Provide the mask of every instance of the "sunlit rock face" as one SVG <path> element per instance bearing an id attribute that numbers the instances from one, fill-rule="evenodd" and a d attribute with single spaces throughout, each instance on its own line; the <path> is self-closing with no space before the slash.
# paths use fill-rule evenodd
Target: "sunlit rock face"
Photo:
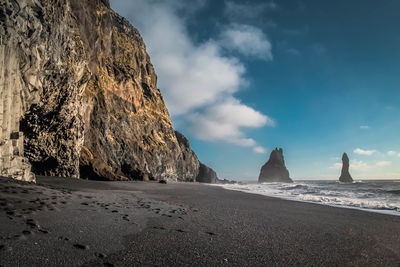
<path id="1" fill-rule="evenodd" d="M 110 9 L 108 0 L 83 1 L 79 0 L 4 0 L 0 8 L 0 34 L 2 42 L 0 48 L 1 80 L 2 130 L 0 143 L 1 159 L 8 162 L 13 157 L 20 157 L 14 165 L 20 172 L 24 169 L 23 179 L 31 179 L 28 159 L 35 174 L 109 180 L 175 180 L 194 181 L 198 173 L 199 163 L 186 138 L 174 131 L 169 114 L 157 85 L 157 77 L 139 32 L 123 18 Z M 0 167 L 2 175 L 11 168 Z M 18 177 L 11 173 L 11 177 Z"/>
<path id="2" fill-rule="evenodd" d="M 28 181 L 35 181 L 35 177 L 31 172 L 31 167 L 24 155 L 23 133 L 19 130 L 19 123 L 24 111 L 25 105 L 21 96 L 27 93 L 23 85 L 21 73 L 19 67 L 19 59 L 14 49 L 5 44 L 5 40 L 1 38 L 0 41 L 0 125 L 0 176 L 11 177 L 19 180 Z"/>
<path id="3" fill-rule="evenodd" d="M 349 159 L 346 153 L 344 153 L 342 157 L 342 166 L 341 175 L 339 179 L 340 182 L 349 183 L 353 182 L 353 180 L 349 172 Z"/>
<path id="4" fill-rule="evenodd" d="M 289 172 L 286 167 L 285 164 L 284 159 L 283 152 L 282 148 L 278 149 L 277 148 L 271 152 L 268 162 L 263 165 L 260 172 L 259 179 L 258 181 L 261 183 L 264 182 L 284 182 L 289 183 L 293 182 L 291 178 L 289 176 Z"/>

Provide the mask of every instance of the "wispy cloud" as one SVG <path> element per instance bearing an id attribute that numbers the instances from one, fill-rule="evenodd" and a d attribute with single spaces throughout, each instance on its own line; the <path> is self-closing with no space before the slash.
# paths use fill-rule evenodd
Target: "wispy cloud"
<path id="1" fill-rule="evenodd" d="M 342 163 L 334 163 L 333 165 L 328 168 L 332 169 L 341 169 L 342 167 Z"/>
<path id="2" fill-rule="evenodd" d="M 376 163 L 376 166 L 381 167 L 383 167 L 391 165 L 392 162 L 390 161 L 380 161 Z"/>
<path id="3" fill-rule="evenodd" d="M 358 148 L 353 151 L 356 154 L 361 155 L 365 155 L 369 156 L 375 153 L 376 152 L 378 151 L 374 150 L 365 150 Z"/>
<path id="4" fill-rule="evenodd" d="M 398 153 L 396 151 L 390 150 L 392 151 L 388 151 L 387 154 L 387 155 L 392 156 L 396 155 Z M 399 153 L 399 155 L 400 155 L 400 154 Z"/>
<path id="5" fill-rule="evenodd" d="M 278 9 L 278 5 L 274 2 L 273 1 L 261 3 L 255 3 L 249 4 L 243 3 L 238 3 L 231 1 L 226 1 L 225 3 L 224 14 L 226 17 L 232 20 L 236 20 L 251 19 L 259 17 L 259 16 L 268 11 L 273 11 Z"/>
<path id="6" fill-rule="evenodd" d="M 360 125 L 360 129 L 361 129 L 365 130 L 370 128 L 370 127 L 366 125 L 362 125 L 361 127 Z"/>
<path id="7" fill-rule="evenodd" d="M 363 171 L 368 170 L 372 168 L 373 167 L 369 165 L 365 162 L 360 160 L 354 160 L 350 162 L 350 169 L 359 171 Z M 338 170 L 342 168 L 342 163 L 338 163 L 334 163 L 331 167 L 328 167 L 332 169 L 336 169 Z"/>
<path id="8" fill-rule="evenodd" d="M 190 116 L 190 120 L 192 124 L 190 128 L 193 134 L 199 139 L 209 141 L 222 141 L 245 147 L 259 147 L 253 139 L 246 137 L 242 129 L 243 128 L 255 128 L 265 126 L 274 126 L 275 122 L 267 116 L 260 113 L 252 108 L 242 104 L 236 98 L 231 98 L 220 103 L 207 108 L 204 113 L 197 113 Z M 252 150 L 258 154 L 260 149 Z"/>
<path id="9" fill-rule="evenodd" d="M 354 160 L 350 162 L 350 168 L 351 170 L 360 171 L 367 171 L 375 168 L 384 167 L 391 165 L 392 162 L 390 161 L 381 161 L 377 162 L 374 164 L 369 164 L 361 160 Z M 342 168 L 342 163 L 336 162 L 338 163 L 335 163 L 331 166 L 328 168 L 338 170 Z"/>
<path id="10" fill-rule="evenodd" d="M 315 54 L 319 56 L 325 56 L 327 53 L 327 49 L 323 44 L 317 43 L 315 45 L 314 43 L 311 47 Z"/>
<path id="11" fill-rule="evenodd" d="M 360 160 L 353 160 L 350 164 L 350 169 L 361 171 L 365 171 L 370 169 L 373 167 L 369 165 L 365 162 Z"/>
<path id="12" fill-rule="evenodd" d="M 287 53 L 291 55 L 297 56 L 301 56 L 301 52 L 298 50 L 294 48 L 289 48 L 285 50 L 286 52 Z"/>
<path id="13" fill-rule="evenodd" d="M 310 30 L 309 26 L 307 25 L 305 25 L 305 26 L 301 28 L 287 29 L 283 29 L 282 32 L 287 35 L 298 36 L 304 35 L 308 33 Z"/>
<path id="14" fill-rule="evenodd" d="M 265 33 L 260 29 L 256 27 L 250 25 L 238 24 L 234 23 L 225 27 L 221 34 L 220 41 L 221 46 L 229 50 L 238 52 L 245 56 L 257 58 L 265 60 L 272 60 L 272 46 Z"/>
<path id="15" fill-rule="evenodd" d="M 257 147 L 253 147 L 253 152 L 259 154 L 266 154 L 267 152 L 267 151 L 264 147 L 260 146 L 255 146 Z"/>

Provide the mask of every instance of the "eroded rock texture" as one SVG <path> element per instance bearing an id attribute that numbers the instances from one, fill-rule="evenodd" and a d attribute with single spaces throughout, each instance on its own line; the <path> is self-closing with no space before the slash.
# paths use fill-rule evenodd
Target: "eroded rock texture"
<path id="1" fill-rule="evenodd" d="M 157 87 L 157 78 L 144 44 L 139 32 L 124 19 L 111 10 L 107 0 L 93 0 L 89 1 L 73 0 L 1 0 L 0 11 L 0 34 L 2 41 L 2 49 L 16 52 L 12 54 L 3 52 L 4 61 L 17 63 L 16 71 L 12 72 L 8 64 L 0 63 L 4 71 L 20 82 L 19 89 L 9 83 L 1 87 L 2 92 L 12 92 L 20 102 L 20 113 L 11 120 L 16 125 L 9 132 L 23 132 L 25 136 L 24 147 L 25 156 L 32 165 L 32 170 L 35 174 L 113 180 L 147 179 L 194 181 L 198 174 L 199 163 L 186 138 L 180 134 L 175 132 L 161 94 Z M 8 133 L 0 138 L 2 143 L 10 141 Z M 9 110 L 4 110 L 4 116 L 11 116 Z"/>
<path id="2" fill-rule="evenodd" d="M 196 179 L 197 182 L 206 183 L 210 183 L 212 184 L 220 182 L 215 171 L 211 168 L 207 166 L 202 163 L 200 163 L 200 166 L 198 175 Z"/>
<path id="3" fill-rule="evenodd" d="M 349 159 L 346 153 L 344 153 L 342 157 L 342 166 L 341 175 L 339 179 L 340 182 L 348 183 L 352 183 L 353 181 L 353 180 L 349 172 Z"/>
<path id="4" fill-rule="evenodd" d="M 277 148 L 271 152 L 270 157 L 267 163 L 264 164 L 261 169 L 258 182 L 285 182 L 289 183 L 293 182 L 291 178 L 289 177 L 289 173 L 285 165 L 284 159 L 283 152 L 282 148 L 278 149 Z"/>

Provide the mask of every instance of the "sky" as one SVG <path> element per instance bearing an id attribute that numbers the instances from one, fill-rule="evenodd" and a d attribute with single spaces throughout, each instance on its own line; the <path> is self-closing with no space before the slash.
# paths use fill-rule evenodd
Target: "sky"
<path id="1" fill-rule="evenodd" d="M 215 170 L 220 178 L 240 180 L 257 180 L 261 166 L 268 160 L 270 152 L 276 147 L 283 147 L 286 165 L 293 179 L 337 179 L 340 175 L 342 153 L 346 151 L 350 159 L 350 171 L 354 179 L 400 179 L 400 34 L 399 1 L 351 0 L 322 1 L 318 0 L 247 1 L 221 0 L 111 0 L 111 7 L 131 22 L 141 33 L 158 76 L 158 85 L 164 97 L 175 128 L 186 135 L 200 160 Z"/>

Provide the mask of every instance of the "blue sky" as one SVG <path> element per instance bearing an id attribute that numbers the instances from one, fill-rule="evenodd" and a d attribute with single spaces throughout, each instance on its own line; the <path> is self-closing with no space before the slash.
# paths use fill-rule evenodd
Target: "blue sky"
<path id="1" fill-rule="evenodd" d="M 222 1 L 200 0 L 187 1 L 127 0 L 112 0 L 111 4 L 114 9 L 129 20 L 142 34 L 159 78 L 159 86 L 164 96 L 175 127 L 190 139 L 192 147 L 202 161 L 216 170 L 220 178 L 243 180 L 256 180 L 261 166 L 268 158 L 270 151 L 276 147 L 283 147 L 287 166 L 293 179 L 335 179 L 339 176 L 341 153 L 348 152 L 351 162 L 351 172 L 356 179 L 375 178 L 400 178 L 400 104 L 400 40 L 398 11 L 400 7 L 400 2 L 395 0 L 333 1 Z"/>

